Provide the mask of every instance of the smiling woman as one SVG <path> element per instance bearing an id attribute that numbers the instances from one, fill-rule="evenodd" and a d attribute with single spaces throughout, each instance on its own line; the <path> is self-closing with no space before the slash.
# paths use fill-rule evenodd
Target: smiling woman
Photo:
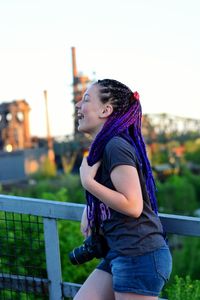
<path id="1" fill-rule="evenodd" d="M 91 135 L 93 139 L 88 158 L 84 157 L 80 169 L 80 176 L 82 185 L 86 191 L 87 206 L 82 217 L 81 229 L 86 237 L 100 227 L 101 233 L 105 238 L 108 244 L 109 250 L 94 272 L 88 278 L 74 299 L 79 300 L 89 299 L 102 300 L 134 300 L 138 299 L 151 300 L 158 299 L 159 294 L 170 275 L 172 264 L 171 255 L 165 240 L 162 226 L 157 213 L 157 206 L 155 194 L 155 184 L 141 131 L 141 119 L 142 115 L 139 94 L 130 90 L 127 86 L 115 80 L 105 79 L 93 83 L 86 91 L 81 101 L 76 104 L 78 119 L 78 130 Z"/>

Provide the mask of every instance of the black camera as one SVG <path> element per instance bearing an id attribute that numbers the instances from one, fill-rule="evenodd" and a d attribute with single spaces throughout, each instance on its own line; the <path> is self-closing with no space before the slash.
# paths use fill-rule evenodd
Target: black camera
<path id="1" fill-rule="evenodd" d="M 93 234 L 87 238 L 83 243 L 84 244 L 76 248 L 71 252 L 69 254 L 69 258 L 72 264 L 76 265 L 78 264 L 82 264 L 93 259 L 94 258 L 100 258 L 105 257 L 109 249 L 107 243 L 105 239 L 102 235 L 98 234 Z"/>

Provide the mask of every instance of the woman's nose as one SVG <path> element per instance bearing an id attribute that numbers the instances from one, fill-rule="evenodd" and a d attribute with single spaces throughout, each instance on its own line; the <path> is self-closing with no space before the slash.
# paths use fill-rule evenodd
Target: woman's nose
<path id="1" fill-rule="evenodd" d="M 75 105 L 76 108 L 80 108 L 81 106 L 81 101 L 78 101 Z"/>

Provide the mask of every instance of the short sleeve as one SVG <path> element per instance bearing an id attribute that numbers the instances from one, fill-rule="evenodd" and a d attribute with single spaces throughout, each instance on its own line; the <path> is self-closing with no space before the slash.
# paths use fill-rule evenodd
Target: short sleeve
<path id="1" fill-rule="evenodd" d="M 137 166 L 137 159 L 134 148 L 133 147 L 130 143 L 123 138 L 121 137 L 113 137 L 108 143 L 105 148 L 104 157 L 104 163 L 106 164 L 106 168 L 107 168 L 110 174 L 113 169 L 113 168 L 119 165 L 129 165 L 135 167 Z"/>

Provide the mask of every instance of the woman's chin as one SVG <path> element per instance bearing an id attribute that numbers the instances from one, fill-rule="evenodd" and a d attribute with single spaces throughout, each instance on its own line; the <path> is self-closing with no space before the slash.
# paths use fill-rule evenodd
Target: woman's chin
<path id="1" fill-rule="evenodd" d="M 84 126 L 79 125 L 78 128 L 77 128 L 79 132 L 84 133 L 88 133 L 88 131 L 85 127 L 84 129 Z"/>

